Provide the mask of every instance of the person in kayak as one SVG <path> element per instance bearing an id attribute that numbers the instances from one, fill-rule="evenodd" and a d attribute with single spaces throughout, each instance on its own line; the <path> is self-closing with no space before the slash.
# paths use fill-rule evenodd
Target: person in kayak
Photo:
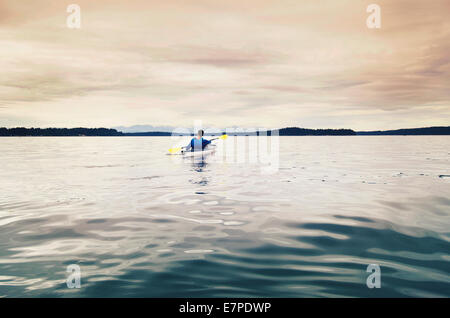
<path id="1" fill-rule="evenodd" d="M 205 149 L 205 147 L 211 143 L 211 141 L 203 138 L 204 132 L 203 130 L 199 130 L 197 136 L 191 140 L 190 144 L 185 148 L 186 153 L 188 151 L 194 152 L 192 151 L 201 151 Z"/>

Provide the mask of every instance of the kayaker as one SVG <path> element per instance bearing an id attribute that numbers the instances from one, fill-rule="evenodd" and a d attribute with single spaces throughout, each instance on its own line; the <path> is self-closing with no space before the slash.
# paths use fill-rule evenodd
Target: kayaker
<path id="1" fill-rule="evenodd" d="M 199 130 L 197 136 L 191 140 L 190 144 L 185 148 L 185 151 L 201 151 L 205 149 L 205 147 L 211 143 L 211 141 L 203 138 L 204 132 L 203 130 Z"/>

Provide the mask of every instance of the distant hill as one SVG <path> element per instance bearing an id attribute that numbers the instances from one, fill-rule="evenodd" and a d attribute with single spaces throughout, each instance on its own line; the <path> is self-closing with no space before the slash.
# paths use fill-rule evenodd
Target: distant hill
<path id="1" fill-rule="evenodd" d="M 420 128 L 400 129 L 396 130 L 378 131 L 366 131 L 356 132 L 357 135 L 450 135 L 450 126 L 442 126 L 440 127 L 432 127 Z"/>
<path id="2" fill-rule="evenodd" d="M 339 136 L 343 135 L 346 136 L 350 135 L 354 135 L 356 134 L 354 130 L 348 129 L 309 129 L 294 127 L 289 127 L 287 128 L 283 128 L 279 130 L 279 135 L 282 136 L 333 136 L 337 135 Z"/>
<path id="3" fill-rule="evenodd" d="M 158 132 L 169 132 L 173 131 L 173 130 L 178 127 L 168 126 L 162 126 L 142 125 L 135 125 L 131 126 L 122 126 L 110 127 L 120 132 L 125 133 L 139 133 Z"/>
<path id="4" fill-rule="evenodd" d="M 125 136 L 172 136 L 172 134 L 173 133 L 169 132 L 151 131 L 149 132 L 137 132 L 125 133 L 121 133 Z"/>

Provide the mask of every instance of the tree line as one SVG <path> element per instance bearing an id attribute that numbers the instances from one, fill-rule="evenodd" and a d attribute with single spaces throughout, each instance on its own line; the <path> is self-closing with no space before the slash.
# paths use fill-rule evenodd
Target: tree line
<path id="1" fill-rule="evenodd" d="M 6 128 L 2 127 L 0 130 L 0 136 L 123 136 L 124 134 L 114 129 L 102 128 L 26 128 L 22 127 L 12 128 Z"/>

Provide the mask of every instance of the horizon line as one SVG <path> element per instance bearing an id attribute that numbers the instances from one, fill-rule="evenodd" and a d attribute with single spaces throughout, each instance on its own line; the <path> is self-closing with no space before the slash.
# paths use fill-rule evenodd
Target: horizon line
<path id="1" fill-rule="evenodd" d="M 424 129 L 435 128 L 450 128 L 450 124 L 449 126 L 433 126 L 419 127 L 403 128 L 389 129 L 381 130 L 383 129 L 373 130 L 356 130 L 349 128 L 308 128 L 296 126 L 289 126 L 280 128 L 268 129 L 265 128 L 253 130 L 256 132 L 263 131 L 270 131 L 286 129 L 291 128 L 303 129 L 308 130 L 350 130 L 354 132 L 359 132 L 363 133 L 368 132 L 384 132 L 402 130 Z M 32 127 L 18 126 L 12 127 L 0 126 L 0 129 L 51 129 L 104 129 L 115 130 L 122 133 L 127 134 L 150 133 L 173 133 L 173 131 L 159 130 L 153 130 L 130 132 L 126 132 L 122 130 L 116 129 L 121 126 L 111 127 L 85 127 L 81 126 L 67 127 L 58 127 L 54 126 L 44 127 Z M 227 128 L 224 129 L 220 128 L 216 128 L 217 132 L 209 132 L 212 133 L 225 132 Z M 242 132 L 234 132 L 237 133 L 248 133 L 252 131 L 244 131 Z M 127 127 L 133 127 L 132 125 Z M 190 129 L 188 128 L 182 128 L 185 129 Z"/>

